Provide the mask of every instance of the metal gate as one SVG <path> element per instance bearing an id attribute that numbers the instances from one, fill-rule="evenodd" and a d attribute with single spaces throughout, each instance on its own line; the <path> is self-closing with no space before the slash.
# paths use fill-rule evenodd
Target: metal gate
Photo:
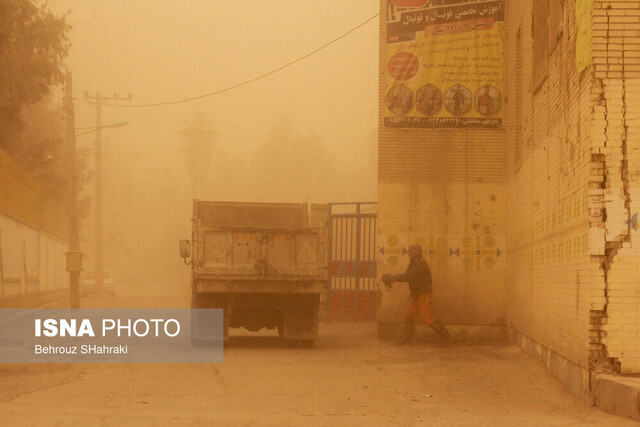
<path id="1" fill-rule="evenodd" d="M 376 298 L 377 294 L 376 279 L 375 243 L 377 214 L 375 202 L 363 202 L 361 203 L 333 203 L 329 205 L 329 267 L 328 300 L 328 319 L 336 321 L 376 321 Z"/>

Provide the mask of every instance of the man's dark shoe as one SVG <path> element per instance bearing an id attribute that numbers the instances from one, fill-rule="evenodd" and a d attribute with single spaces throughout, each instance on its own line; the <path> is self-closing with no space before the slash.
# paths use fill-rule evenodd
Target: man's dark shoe
<path id="1" fill-rule="evenodd" d="M 437 320 L 430 325 L 430 326 L 434 331 L 444 342 L 445 343 L 450 343 L 453 341 L 453 337 L 452 337 L 447 329 L 440 321 Z"/>

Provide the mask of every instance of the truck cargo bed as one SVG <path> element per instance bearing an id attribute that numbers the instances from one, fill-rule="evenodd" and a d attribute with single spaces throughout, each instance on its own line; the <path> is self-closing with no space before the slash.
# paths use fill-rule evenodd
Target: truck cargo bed
<path id="1" fill-rule="evenodd" d="M 264 328 L 277 328 L 280 336 L 285 339 L 302 340 L 308 345 L 313 343 L 317 337 L 320 295 L 324 292 L 327 280 L 326 246 L 327 242 L 325 228 L 309 228 L 307 204 L 286 204 L 219 202 L 206 202 L 194 200 L 193 230 L 192 234 L 193 250 L 191 263 L 192 273 L 192 308 L 221 308 L 224 312 L 224 335 L 227 339 L 229 327 L 244 327 L 252 332 Z"/>

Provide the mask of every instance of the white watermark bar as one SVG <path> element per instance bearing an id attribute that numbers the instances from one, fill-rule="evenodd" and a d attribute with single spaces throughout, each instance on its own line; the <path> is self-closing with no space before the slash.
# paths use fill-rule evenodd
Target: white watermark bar
<path id="1" fill-rule="evenodd" d="M 217 363 L 223 363 L 223 311 L 219 309 L 0 309 L 0 363 Z"/>

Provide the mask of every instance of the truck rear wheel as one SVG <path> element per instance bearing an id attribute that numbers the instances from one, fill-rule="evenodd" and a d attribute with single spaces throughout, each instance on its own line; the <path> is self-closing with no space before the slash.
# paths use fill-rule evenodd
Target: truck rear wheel
<path id="1" fill-rule="evenodd" d="M 196 293 L 192 293 L 191 307 L 196 309 L 201 308 L 215 308 L 223 310 L 223 338 L 224 342 L 227 342 L 229 337 L 228 331 L 229 327 L 229 311 L 227 301 L 224 295 L 209 293 Z M 203 340 L 192 339 L 192 344 L 195 346 L 199 346 L 206 345 L 206 342 L 202 342 L 198 344 L 194 343 Z"/>

